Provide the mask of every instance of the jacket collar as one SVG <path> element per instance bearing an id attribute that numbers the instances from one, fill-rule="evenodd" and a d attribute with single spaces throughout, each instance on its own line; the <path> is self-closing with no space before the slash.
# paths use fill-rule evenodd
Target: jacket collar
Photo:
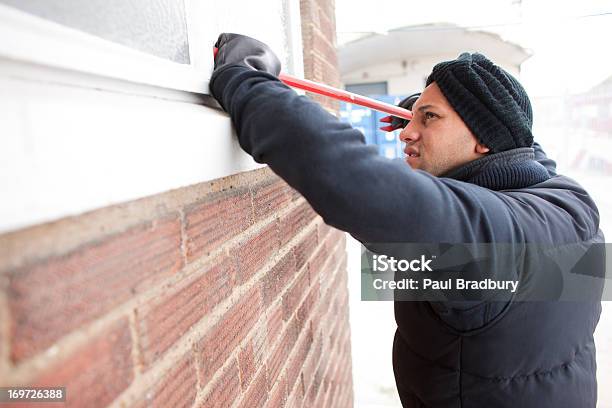
<path id="1" fill-rule="evenodd" d="M 539 163 L 535 160 L 534 149 L 525 147 L 505 151 L 498 153 L 489 154 L 481 158 L 454 169 L 447 173 L 441 176 L 458 180 L 478 185 L 493 190 L 520 189 L 542 182 L 550 178 L 546 169 Z"/>

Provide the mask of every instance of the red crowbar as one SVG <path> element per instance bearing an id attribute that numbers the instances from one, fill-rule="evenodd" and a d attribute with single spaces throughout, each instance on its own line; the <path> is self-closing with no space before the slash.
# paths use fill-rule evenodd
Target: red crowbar
<path id="1" fill-rule="evenodd" d="M 284 83 L 289 86 L 318 94 L 342 101 L 359 105 L 396 116 L 408 120 L 412 119 L 412 112 L 406 109 L 369 98 L 340 89 L 308 80 L 295 77 L 285 73 L 280 73 L 278 78 Z M 215 46 L 213 50 L 215 58 L 218 50 Z"/>
<path id="2" fill-rule="evenodd" d="M 412 119 L 412 112 L 406 109 L 370 98 L 309 80 L 298 78 L 285 73 L 280 73 L 279 78 L 282 82 L 289 86 L 318 94 L 342 101 L 359 105 L 396 116 L 408 120 Z"/>

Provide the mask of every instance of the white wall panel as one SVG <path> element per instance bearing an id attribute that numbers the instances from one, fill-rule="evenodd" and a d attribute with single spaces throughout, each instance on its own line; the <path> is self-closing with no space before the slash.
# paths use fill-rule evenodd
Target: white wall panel
<path id="1" fill-rule="evenodd" d="M 0 79 L 0 185 L 1 189 L 0 212 L 0 232 L 137 198 L 259 167 L 238 145 L 227 115 L 217 110 L 200 105 L 154 98 L 45 84 L 38 84 L 20 80 Z"/>

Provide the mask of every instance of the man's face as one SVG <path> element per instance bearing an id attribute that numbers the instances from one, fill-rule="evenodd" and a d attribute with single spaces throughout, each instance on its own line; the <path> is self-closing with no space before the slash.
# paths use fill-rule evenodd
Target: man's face
<path id="1" fill-rule="evenodd" d="M 414 169 L 420 169 L 436 176 L 442 175 L 453 169 L 483 156 L 489 149 L 478 142 L 473 134 L 449 103 L 436 83 L 432 82 L 422 93 L 412 108 L 413 118 L 400 134 L 400 138 L 405 144 L 406 162 Z"/>

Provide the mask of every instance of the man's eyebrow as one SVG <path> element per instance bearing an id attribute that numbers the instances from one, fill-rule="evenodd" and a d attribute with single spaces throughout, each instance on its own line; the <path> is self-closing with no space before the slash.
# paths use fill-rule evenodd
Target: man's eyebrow
<path id="1" fill-rule="evenodd" d="M 416 109 L 421 112 L 427 109 L 431 108 L 435 108 L 435 106 L 430 104 L 422 106 L 421 106 Z"/>

